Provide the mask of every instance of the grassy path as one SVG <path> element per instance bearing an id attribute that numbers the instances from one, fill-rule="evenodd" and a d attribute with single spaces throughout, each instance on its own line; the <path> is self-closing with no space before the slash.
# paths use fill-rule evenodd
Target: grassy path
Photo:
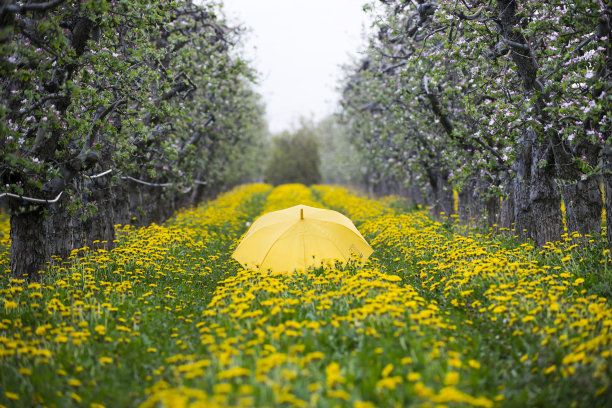
<path id="1" fill-rule="evenodd" d="M 142 229 L 122 228 L 118 248 L 110 253 L 79 251 L 79 258 L 50 269 L 43 285 L 1 278 L 0 289 L 4 305 L 0 305 L 0 404 L 6 406 L 167 407 L 208 406 L 348 406 L 355 407 L 396 406 L 586 406 L 605 406 L 611 397 L 612 307 L 605 295 L 610 272 L 604 263 L 595 272 L 589 264 L 597 257 L 579 259 L 571 239 L 540 254 L 531 248 L 466 231 L 456 235 L 448 225 L 433 222 L 422 212 L 405 212 L 395 200 L 366 200 L 337 187 L 289 185 L 276 188 L 255 184 L 237 189 L 200 208 L 182 212 L 166 224 Z M 302 274 L 273 274 L 243 270 L 228 258 L 250 221 L 260 214 L 300 203 L 337 209 L 351 218 L 376 250 L 366 266 L 319 267 Z"/>

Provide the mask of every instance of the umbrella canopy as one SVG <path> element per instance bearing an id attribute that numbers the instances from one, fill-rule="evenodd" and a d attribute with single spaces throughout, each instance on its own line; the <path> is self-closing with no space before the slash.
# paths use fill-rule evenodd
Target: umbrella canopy
<path id="1" fill-rule="evenodd" d="M 311 207 L 304 205 L 296 206 L 265 214 L 254 222 L 232 255 L 234 259 L 249 268 L 279 272 L 286 272 L 316 266 L 329 260 L 338 260 L 345 263 L 354 255 L 363 262 L 372 254 L 372 249 L 349 219 L 336 211 Z"/>

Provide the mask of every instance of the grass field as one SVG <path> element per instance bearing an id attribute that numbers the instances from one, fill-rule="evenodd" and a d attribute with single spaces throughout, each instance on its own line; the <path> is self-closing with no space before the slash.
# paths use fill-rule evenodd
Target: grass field
<path id="1" fill-rule="evenodd" d="M 475 231 L 456 225 L 453 218 L 435 223 L 422 211 L 410 210 L 398 199 L 369 200 L 342 188 L 251 185 L 237 188 L 198 208 L 182 211 L 164 225 L 138 229 L 119 225 L 117 248 L 110 252 L 81 249 L 47 269 L 42 283 L 11 279 L 8 268 L 8 226 L 6 217 L 0 219 L 0 405 L 7 407 L 47 406 L 66 407 L 340 406 L 361 407 L 493 407 L 498 406 L 605 407 L 612 401 L 612 345 L 611 266 L 601 237 L 585 237 L 593 242 L 586 250 L 580 244 L 584 237 L 570 237 L 539 250 L 493 231 Z M 249 224 L 259 214 L 299 204 L 335 209 L 350 217 L 375 250 L 366 265 L 341 268 L 327 265 L 303 273 L 273 274 L 243 269 L 229 257 Z"/>

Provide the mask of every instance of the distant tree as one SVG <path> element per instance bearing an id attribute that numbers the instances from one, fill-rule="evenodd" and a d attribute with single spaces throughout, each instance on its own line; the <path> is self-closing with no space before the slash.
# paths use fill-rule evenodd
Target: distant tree
<path id="1" fill-rule="evenodd" d="M 286 131 L 273 139 L 272 151 L 269 163 L 265 175 L 266 182 L 276 185 L 287 183 L 301 183 L 307 185 L 319 183 L 321 179 L 319 168 L 319 148 L 316 134 L 311 126 L 303 122 L 301 126 L 294 134 Z"/>
<path id="2" fill-rule="evenodd" d="M 319 153 L 321 162 L 320 169 L 322 176 L 322 182 L 328 184 L 345 184 L 354 185 L 363 184 L 364 180 L 364 176 L 361 163 L 362 159 L 361 155 L 355 146 L 349 142 L 349 128 L 347 124 L 341 123 L 340 118 L 336 115 L 331 115 L 318 123 L 315 129 L 321 148 Z"/>

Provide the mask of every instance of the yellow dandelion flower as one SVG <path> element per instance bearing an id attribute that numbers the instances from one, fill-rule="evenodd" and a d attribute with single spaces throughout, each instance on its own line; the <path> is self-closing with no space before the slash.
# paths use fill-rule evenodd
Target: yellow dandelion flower
<path id="1" fill-rule="evenodd" d="M 480 363 L 474 360 L 469 360 L 468 363 L 469 366 L 475 369 L 479 369 L 481 365 L 480 364 Z"/>
<path id="2" fill-rule="evenodd" d="M 4 307 L 7 309 L 12 309 L 17 308 L 18 304 L 16 302 L 12 301 L 11 301 L 4 299 Z"/>
<path id="3" fill-rule="evenodd" d="M 444 383 L 445 385 L 449 386 L 453 386 L 458 384 L 459 382 L 459 373 L 455 372 L 447 372 L 445 376 Z"/>
<path id="4" fill-rule="evenodd" d="M 77 386 L 81 386 L 81 381 L 77 379 L 69 379 L 68 382 L 69 385 L 79 387 Z"/>
<path id="5" fill-rule="evenodd" d="M 6 391 L 5 394 L 6 398 L 12 400 L 19 400 L 19 395 L 15 393 Z"/>
<path id="6" fill-rule="evenodd" d="M 383 378 L 376 383 L 376 388 L 379 389 L 387 389 L 392 390 L 396 388 L 396 386 L 402 382 L 402 378 L 399 376 L 394 376 L 392 377 L 387 377 Z"/>
<path id="7" fill-rule="evenodd" d="M 331 398 L 341 399 L 347 402 L 350 398 L 350 394 L 347 392 L 343 390 L 326 390 L 326 395 Z"/>
<path id="8" fill-rule="evenodd" d="M 376 408 L 376 405 L 370 402 L 358 401 L 357 400 L 354 404 L 354 408 Z"/>
<path id="9" fill-rule="evenodd" d="M 327 366 L 325 370 L 326 374 L 326 384 L 328 388 L 332 388 L 336 384 L 344 383 L 345 379 L 341 375 L 341 371 L 340 367 L 337 362 L 332 362 Z"/>
<path id="10" fill-rule="evenodd" d="M 407 380 L 410 381 L 418 381 L 421 377 L 420 373 L 412 372 L 406 375 Z"/>
<path id="11" fill-rule="evenodd" d="M 382 377 L 386 377 L 390 374 L 394 367 L 393 364 L 389 364 L 385 366 L 381 373 Z"/>

